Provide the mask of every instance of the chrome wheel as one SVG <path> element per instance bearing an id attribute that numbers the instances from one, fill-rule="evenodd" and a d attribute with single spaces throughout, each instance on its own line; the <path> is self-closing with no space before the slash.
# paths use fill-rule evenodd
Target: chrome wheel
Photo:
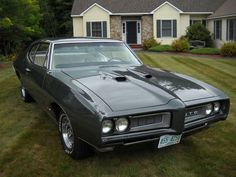
<path id="1" fill-rule="evenodd" d="M 66 115 L 65 114 L 62 118 L 61 123 L 61 132 L 64 143 L 68 149 L 72 150 L 73 149 L 74 141 L 74 136 L 72 127 L 70 121 Z"/>

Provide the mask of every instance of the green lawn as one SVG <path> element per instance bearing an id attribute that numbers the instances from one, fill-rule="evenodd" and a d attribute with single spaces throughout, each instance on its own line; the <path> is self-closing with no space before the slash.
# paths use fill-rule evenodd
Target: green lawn
<path id="1" fill-rule="evenodd" d="M 183 56 L 139 52 L 138 54 L 143 61 L 147 65 L 190 75 L 216 86 L 230 96 L 231 100 L 231 110 L 230 115 L 227 121 L 214 124 L 211 128 L 186 138 L 178 145 L 159 150 L 154 150 L 149 146 L 143 145 L 120 149 L 113 152 L 105 153 L 99 153 L 93 157 L 80 161 L 74 161 L 65 155 L 60 144 L 56 126 L 52 120 L 35 104 L 26 104 L 21 101 L 18 92 L 19 83 L 9 64 L 5 64 L 0 69 L 0 173 L 0 177 L 49 177 L 54 176 L 71 177 L 138 177 L 235 177 L 236 175 L 236 59 L 222 59 L 194 58 Z"/>

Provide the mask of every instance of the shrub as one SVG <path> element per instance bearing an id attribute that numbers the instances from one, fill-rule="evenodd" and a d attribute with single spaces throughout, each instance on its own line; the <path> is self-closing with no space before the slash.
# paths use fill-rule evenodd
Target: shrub
<path id="1" fill-rule="evenodd" d="M 159 45 L 154 47 L 153 47 L 149 49 L 149 51 L 158 52 L 167 52 L 171 51 L 171 46 L 169 45 Z"/>
<path id="2" fill-rule="evenodd" d="M 0 62 L 6 62 L 7 60 L 7 58 L 5 56 L 1 55 L 0 56 Z"/>
<path id="3" fill-rule="evenodd" d="M 144 50 L 147 50 L 151 48 L 152 47 L 154 47 L 161 44 L 157 42 L 154 38 L 149 38 L 151 39 L 145 39 L 143 43 L 143 46 Z"/>
<path id="4" fill-rule="evenodd" d="M 0 62 L 5 62 L 14 61 L 15 59 L 15 54 L 13 54 L 7 57 L 3 55 L 0 54 Z"/>
<path id="5" fill-rule="evenodd" d="M 190 51 L 191 53 L 196 54 L 207 54 L 216 55 L 220 54 L 220 50 L 216 48 L 197 48 L 199 49 L 194 49 Z"/>
<path id="6" fill-rule="evenodd" d="M 190 40 L 196 40 L 205 41 L 206 43 L 206 47 L 211 47 L 213 46 L 213 42 L 210 31 L 203 25 L 199 23 L 197 23 L 187 28 L 187 30 L 186 37 Z"/>
<path id="7" fill-rule="evenodd" d="M 236 56 L 236 42 L 227 42 L 229 43 L 225 43 L 222 47 L 221 49 L 221 53 L 222 55 L 231 57 Z"/>
<path id="8" fill-rule="evenodd" d="M 190 48 L 189 42 L 185 39 L 179 39 L 174 41 L 173 40 L 171 47 L 173 51 L 179 52 L 188 51 Z"/>

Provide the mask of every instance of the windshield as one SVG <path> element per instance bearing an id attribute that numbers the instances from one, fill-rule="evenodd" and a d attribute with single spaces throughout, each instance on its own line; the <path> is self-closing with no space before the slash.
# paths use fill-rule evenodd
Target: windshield
<path id="1" fill-rule="evenodd" d="M 141 64 L 134 54 L 128 49 L 124 43 L 115 43 L 110 42 L 106 43 L 99 42 L 96 42 L 92 43 L 77 43 L 59 44 L 55 44 L 52 59 L 52 68 L 66 68 L 86 66 L 108 65 L 130 65 L 134 66 L 139 65 Z"/>

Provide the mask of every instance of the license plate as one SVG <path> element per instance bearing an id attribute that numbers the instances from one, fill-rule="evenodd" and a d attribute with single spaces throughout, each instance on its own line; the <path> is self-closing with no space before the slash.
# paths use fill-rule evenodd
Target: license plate
<path id="1" fill-rule="evenodd" d="M 163 135 L 165 136 L 161 136 L 159 141 L 158 148 L 161 148 L 173 145 L 180 143 L 182 135 Z"/>

